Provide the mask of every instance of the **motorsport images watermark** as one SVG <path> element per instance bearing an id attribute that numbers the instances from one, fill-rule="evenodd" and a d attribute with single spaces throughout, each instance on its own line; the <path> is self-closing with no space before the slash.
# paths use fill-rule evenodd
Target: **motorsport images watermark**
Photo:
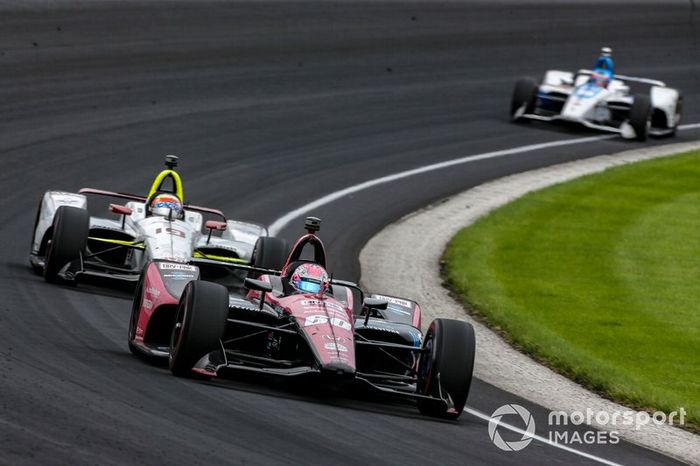
<path id="1" fill-rule="evenodd" d="M 674 411 L 668 414 L 658 411 L 651 413 L 630 410 L 622 411 L 597 411 L 587 408 L 585 412 L 575 411 L 570 414 L 562 411 L 550 411 L 548 418 L 548 436 L 542 438 L 552 443 L 572 445 L 591 444 L 616 444 L 620 442 L 619 432 L 613 428 L 617 426 L 633 426 L 635 430 L 652 423 L 658 425 L 668 424 L 685 425 L 686 410 L 682 407 L 678 411 Z M 505 451 L 519 451 L 527 447 L 535 437 L 536 424 L 534 418 L 526 408 L 516 404 L 506 404 L 496 409 L 491 416 L 488 426 L 489 437 L 496 447 Z M 555 427 L 573 425 L 573 426 L 590 425 L 594 422 L 603 427 L 611 426 L 604 430 L 557 430 Z M 520 440 L 505 441 L 499 432 L 499 427 L 509 431 L 521 434 Z M 518 423 L 506 423 L 501 419 L 507 415 L 518 415 L 522 423 L 523 427 Z"/>

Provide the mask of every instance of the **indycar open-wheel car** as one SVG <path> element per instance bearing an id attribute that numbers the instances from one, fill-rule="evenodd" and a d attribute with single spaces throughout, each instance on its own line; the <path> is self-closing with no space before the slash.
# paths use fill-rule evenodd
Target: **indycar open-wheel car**
<path id="1" fill-rule="evenodd" d="M 516 81 L 511 99 L 510 111 L 511 119 L 516 122 L 543 121 L 549 122 L 558 121 L 574 123 L 590 128 L 619 134 L 625 138 L 643 141 L 649 136 L 671 136 L 675 134 L 681 120 L 682 96 L 679 90 L 669 87 L 663 82 L 657 80 L 619 75 L 615 75 L 610 79 L 600 76 L 594 71 L 582 69 L 575 73 L 550 69 L 540 82 L 530 78 L 521 78 Z"/>
<path id="2" fill-rule="evenodd" d="M 32 268 L 49 282 L 71 284 L 88 277 L 134 284 L 139 279 L 145 266 L 155 260 L 165 260 L 185 263 L 198 259 L 205 259 L 213 263 L 233 263 L 268 266 L 287 253 L 287 245 L 283 240 L 269 237 L 266 228 L 257 224 L 227 219 L 221 211 L 185 203 L 183 184 L 179 175 L 174 169 L 177 164 L 177 156 L 166 156 L 166 168 L 155 177 L 147 196 L 84 188 L 76 193 L 48 190 L 43 196 L 37 212 L 29 257 Z M 124 205 L 112 202 L 127 201 Z M 105 214 L 96 215 L 103 209 Z M 209 265 L 207 271 L 215 270 Z"/>
<path id="3" fill-rule="evenodd" d="M 459 418 L 467 399 L 473 373 L 475 342 L 473 328 L 466 322 L 439 318 L 431 323 L 426 334 L 421 333 L 421 307 L 412 300 L 386 295 L 367 296 L 353 283 L 332 278 L 325 273 L 326 252 L 317 234 L 320 223 L 319 219 L 309 218 L 306 223 L 308 233 L 298 240 L 281 269 L 265 270 L 250 266 L 230 264 L 226 267 L 249 273 L 242 291 L 192 278 L 183 289 L 171 326 L 169 354 L 170 368 L 177 376 L 212 377 L 234 376 L 239 372 L 252 372 L 288 377 L 317 377 L 327 383 L 343 386 L 362 386 L 372 391 L 415 401 L 422 414 L 449 419 Z M 310 247 L 310 254 L 301 252 Z"/>

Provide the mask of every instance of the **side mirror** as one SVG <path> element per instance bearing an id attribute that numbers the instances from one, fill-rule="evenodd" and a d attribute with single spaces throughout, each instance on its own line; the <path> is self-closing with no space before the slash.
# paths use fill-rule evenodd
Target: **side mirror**
<path id="1" fill-rule="evenodd" d="M 365 320 L 364 325 L 367 326 L 372 310 L 383 310 L 387 309 L 388 303 L 387 301 L 374 298 L 365 298 L 363 302 L 363 306 L 367 311 L 365 316 Z"/>
<path id="2" fill-rule="evenodd" d="M 374 298 L 365 298 L 363 302 L 364 307 L 369 308 L 367 309 L 383 310 L 387 309 L 388 303 L 387 301 Z"/>
<path id="3" fill-rule="evenodd" d="M 114 204 L 109 204 L 109 210 L 114 213 L 122 215 L 131 215 L 133 210 L 128 207 L 122 205 Z"/>
<path id="4" fill-rule="evenodd" d="M 270 283 L 260 280 L 252 279 L 247 277 L 244 281 L 244 285 L 247 289 L 252 290 L 264 292 L 272 292 L 272 286 Z"/>
<path id="5" fill-rule="evenodd" d="M 209 244 L 211 239 L 212 233 L 215 230 L 221 231 L 225 231 L 228 225 L 224 222 L 217 221 L 211 220 L 205 221 L 205 228 L 209 229 L 208 237 L 207 238 L 206 244 Z"/>
<path id="6" fill-rule="evenodd" d="M 260 280 L 246 278 L 244 281 L 244 285 L 247 289 L 261 292 L 259 308 L 262 312 L 263 308 L 265 299 L 265 294 L 272 291 L 272 286 L 270 283 Z"/>
<path id="7" fill-rule="evenodd" d="M 227 224 L 224 222 L 217 221 L 211 220 L 209 220 L 205 222 L 205 228 L 212 230 L 225 231 L 227 228 Z"/>
<path id="8" fill-rule="evenodd" d="M 110 211 L 117 214 L 122 215 L 122 222 L 121 227 L 123 231 L 125 228 L 125 221 L 127 216 L 132 214 L 132 209 L 128 207 L 123 205 L 109 203 L 109 209 Z"/>

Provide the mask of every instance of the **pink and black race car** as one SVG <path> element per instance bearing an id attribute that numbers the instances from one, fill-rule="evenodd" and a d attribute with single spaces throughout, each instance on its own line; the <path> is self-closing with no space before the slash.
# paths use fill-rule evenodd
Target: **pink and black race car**
<path id="1" fill-rule="evenodd" d="M 147 266 L 134 301 L 129 334 L 129 345 L 136 354 L 168 356 L 170 369 L 176 376 L 204 378 L 230 375 L 244 371 L 291 377 L 317 377 L 330 384 L 359 384 L 377 392 L 415 400 L 422 414 L 456 420 L 466 403 L 472 378 L 475 349 L 473 326 L 463 321 L 436 318 L 424 335 L 421 331 L 421 308 L 415 301 L 386 295 L 366 296 L 356 284 L 329 277 L 325 270 L 326 252 L 318 234 L 320 219 L 306 218 L 307 233 L 298 240 L 280 271 L 237 264 L 226 265 L 243 282 L 241 287 L 200 280 L 198 266 L 155 260 Z"/>

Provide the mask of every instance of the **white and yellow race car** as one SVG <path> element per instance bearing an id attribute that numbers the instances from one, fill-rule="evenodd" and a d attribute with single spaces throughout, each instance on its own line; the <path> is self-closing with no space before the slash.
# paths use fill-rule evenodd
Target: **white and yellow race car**
<path id="1" fill-rule="evenodd" d="M 35 220 L 30 253 L 30 263 L 36 272 L 42 274 L 48 282 L 73 283 L 84 277 L 96 277 L 137 283 L 144 265 L 155 259 L 183 263 L 201 262 L 206 270 L 213 274 L 225 274 L 225 267 L 217 272 L 217 264 L 247 264 L 263 268 L 278 268 L 286 258 L 288 248 L 285 241 L 268 235 L 267 228 L 258 224 L 227 219 L 220 210 L 186 204 L 180 175 L 174 170 L 177 165 L 177 156 L 166 156 L 166 169 L 158 174 L 146 196 L 84 188 L 75 193 L 48 190 L 42 197 Z M 111 217 L 94 214 L 100 210 L 112 212 Z"/>

